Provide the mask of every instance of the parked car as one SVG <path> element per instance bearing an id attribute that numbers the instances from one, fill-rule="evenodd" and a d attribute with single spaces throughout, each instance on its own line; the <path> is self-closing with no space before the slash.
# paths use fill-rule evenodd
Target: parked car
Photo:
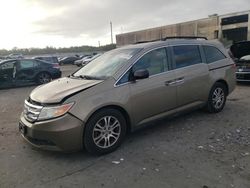
<path id="1" fill-rule="evenodd" d="M 80 59 L 75 61 L 74 64 L 80 67 L 81 65 L 82 67 L 82 62 L 87 59 L 89 59 L 93 56 L 89 55 L 86 55 L 88 56 L 85 56 Z"/>
<path id="2" fill-rule="evenodd" d="M 241 41 L 243 42 L 238 42 L 233 44 L 230 48 L 230 51 L 233 57 L 237 67 L 236 77 L 238 82 L 250 82 L 250 41 Z"/>
<path id="3" fill-rule="evenodd" d="M 25 57 L 20 53 L 14 53 L 9 55 L 5 58 L 8 59 L 21 59 Z"/>
<path id="4" fill-rule="evenodd" d="M 235 65 L 222 44 L 206 40 L 184 39 L 177 39 L 132 45 L 109 51 L 69 76 L 47 84 L 34 89 L 24 103 L 24 110 L 20 118 L 19 127 L 22 136 L 33 145 L 40 148 L 66 151 L 79 150 L 85 147 L 88 152 L 95 154 L 102 154 L 114 151 L 122 142 L 127 132 L 133 131 L 154 120 L 198 108 L 206 108 L 208 112 L 215 113 L 222 111 L 226 102 L 227 96 L 235 89 Z"/>
<path id="5" fill-rule="evenodd" d="M 60 68 L 58 64 L 51 64 L 40 60 L 30 59 L 21 59 L 19 60 L 8 60 L 0 62 L 0 88 L 4 88 L 16 86 L 26 85 L 30 83 L 44 84 L 49 82 L 53 79 L 59 78 L 61 77 L 61 73 Z"/>
<path id="6" fill-rule="evenodd" d="M 85 66 L 92 61 L 102 55 L 103 54 L 97 54 L 93 56 L 85 59 L 83 60 L 81 66 Z"/>
<path id="7" fill-rule="evenodd" d="M 58 58 L 55 56 L 40 56 L 33 58 L 36 59 L 48 62 L 52 64 L 59 64 Z"/>
<path id="8" fill-rule="evenodd" d="M 68 56 L 70 57 L 65 57 L 59 60 L 59 64 L 61 65 L 70 64 L 74 64 L 75 61 L 80 59 L 80 57 L 74 56 Z"/>

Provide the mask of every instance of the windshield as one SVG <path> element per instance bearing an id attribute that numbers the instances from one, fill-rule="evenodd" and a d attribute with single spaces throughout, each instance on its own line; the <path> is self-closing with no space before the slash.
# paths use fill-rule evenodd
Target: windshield
<path id="1" fill-rule="evenodd" d="M 140 50 L 138 49 L 133 48 L 135 49 L 119 49 L 113 50 L 102 55 L 98 57 L 72 75 L 73 77 L 77 77 L 89 79 L 106 79 L 109 77 L 113 76 L 116 72 L 118 70 L 124 65 L 125 65 L 128 60 L 137 52 Z"/>

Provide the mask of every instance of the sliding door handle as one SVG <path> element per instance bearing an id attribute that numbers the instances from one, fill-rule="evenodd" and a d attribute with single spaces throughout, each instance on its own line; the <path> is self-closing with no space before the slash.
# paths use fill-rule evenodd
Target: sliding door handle
<path id="1" fill-rule="evenodd" d="M 182 78 L 177 78 L 175 82 L 175 84 L 183 84 L 184 82 L 184 77 L 180 77 Z"/>
<path id="2" fill-rule="evenodd" d="M 172 86 L 177 82 L 174 80 L 169 80 L 171 81 L 166 81 L 165 84 L 167 86 Z"/>

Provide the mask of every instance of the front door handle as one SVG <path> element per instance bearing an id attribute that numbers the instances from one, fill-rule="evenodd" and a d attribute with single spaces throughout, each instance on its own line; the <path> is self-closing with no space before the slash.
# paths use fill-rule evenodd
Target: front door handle
<path id="1" fill-rule="evenodd" d="M 184 77 L 180 77 L 182 78 L 178 78 L 174 80 L 166 81 L 165 84 L 166 86 L 170 86 L 179 85 L 184 83 Z"/>

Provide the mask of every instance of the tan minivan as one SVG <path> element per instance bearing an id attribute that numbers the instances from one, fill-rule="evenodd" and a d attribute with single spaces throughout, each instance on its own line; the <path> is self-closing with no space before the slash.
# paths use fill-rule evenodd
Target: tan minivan
<path id="1" fill-rule="evenodd" d="M 107 52 L 73 74 L 69 76 L 38 87 L 32 91 L 29 97 L 25 100 L 24 109 L 19 122 L 19 129 L 23 137 L 30 143 L 36 147 L 55 150 L 70 151 L 84 149 L 94 154 L 102 154 L 114 151 L 122 142 L 127 132 L 133 131 L 151 121 L 188 110 L 199 108 L 205 108 L 210 112 L 219 112 L 223 109 L 227 97 L 235 87 L 235 65 L 222 45 L 215 41 L 196 39 L 187 39 L 171 39 L 155 42 L 147 42 L 123 47 Z"/>

